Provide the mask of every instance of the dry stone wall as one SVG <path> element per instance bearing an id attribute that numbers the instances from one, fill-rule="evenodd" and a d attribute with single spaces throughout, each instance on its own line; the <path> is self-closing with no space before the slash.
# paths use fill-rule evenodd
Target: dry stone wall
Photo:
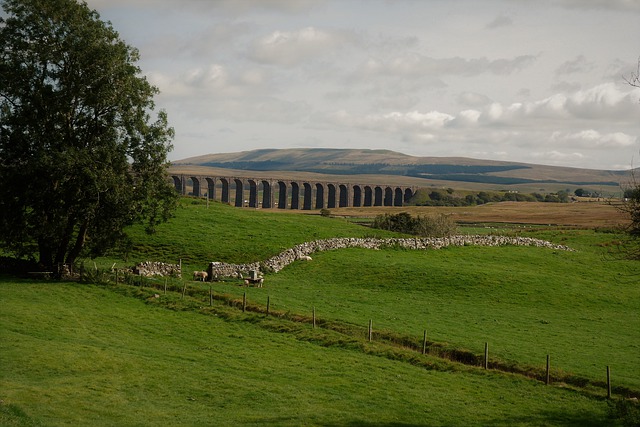
<path id="1" fill-rule="evenodd" d="M 208 272 L 211 279 L 230 277 L 238 278 L 247 275 L 250 270 L 257 270 L 263 273 L 269 271 L 278 272 L 295 261 L 309 256 L 315 252 L 357 247 L 367 249 L 378 250 L 384 247 L 399 247 L 418 250 L 437 249 L 449 246 L 529 246 L 542 247 L 556 250 L 573 251 L 569 246 L 557 245 L 550 242 L 538 239 L 525 237 L 514 237 L 483 235 L 460 235 L 441 238 L 390 238 L 386 239 L 368 238 L 336 238 L 312 241 L 297 245 L 261 263 L 241 264 L 227 264 L 219 262 L 213 262 L 209 264 Z"/>
<path id="2" fill-rule="evenodd" d="M 181 269 L 180 265 L 175 264 L 171 264 L 160 262 L 145 261 L 138 264 L 132 269 L 133 273 L 138 275 L 150 277 L 153 276 L 170 276 L 181 277 Z"/>

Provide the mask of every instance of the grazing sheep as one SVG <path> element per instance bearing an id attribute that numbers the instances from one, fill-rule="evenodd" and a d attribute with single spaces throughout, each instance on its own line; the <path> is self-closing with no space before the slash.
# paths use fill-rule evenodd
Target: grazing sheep
<path id="1" fill-rule="evenodd" d="M 199 280 L 203 282 L 207 280 L 208 274 L 206 271 L 194 271 L 193 278 L 194 282 L 195 280 Z"/>
<path id="2" fill-rule="evenodd" d="M 263 284 L 264 280 L 261 276 L 260 278 L 254 279 L 244 279 L 243 283 L 245 287 L 246 286 L 250 286 L 253 285 L 257 287 L 263 287 Z"/>

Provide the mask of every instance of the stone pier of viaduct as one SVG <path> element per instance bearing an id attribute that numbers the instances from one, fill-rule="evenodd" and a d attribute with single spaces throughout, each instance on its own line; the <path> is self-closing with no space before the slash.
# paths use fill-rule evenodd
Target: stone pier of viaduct
<path id="1" fill-rule="evenodd" d="M 237 207 L 247 206 L 257 208 L 301 209 L 306 210 L 327 208 L 381 206 L 403 206 L 414 194 L 418 187 L 338 182 L 282 179 L 274 178 L 258 178 L 235 176 L 213 176 L 182 174 L 171 174 L 171 178 L 176 189 L 181 195 L 193 195 L 232 204 Z"/>

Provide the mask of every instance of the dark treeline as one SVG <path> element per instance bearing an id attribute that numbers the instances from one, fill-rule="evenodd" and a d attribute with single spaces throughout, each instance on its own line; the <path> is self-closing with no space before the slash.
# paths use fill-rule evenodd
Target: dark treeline
<path id="1" fill-rule="evenodd" d="M 566 203 L 570 201 L 569 193 L 563 190 L 553 193 L 543 195 L 538 193 L 496 192 L 491 192 L 481 191 L 477 193 L 467 194 L 463 196 L 457 195 L 453 189 L 445 190 L 418 190 L 411 203 L 417 206 L 472 206 L 495 202 L 511 201 L 526 202 Z"/>

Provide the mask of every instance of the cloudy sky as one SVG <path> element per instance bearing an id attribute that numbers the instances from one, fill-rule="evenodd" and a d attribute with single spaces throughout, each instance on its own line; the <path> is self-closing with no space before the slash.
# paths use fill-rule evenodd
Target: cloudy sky
<path id="1" fill-rule="evenodd" d="M 172 161 L 202 154 L 242 151 L 260 148 L 302 148 L 313 147 L 389 149 L 416 156 L 458 156 L 601 169 L 625 169 L 640 166 L 640 90 L 626 84 L 623 77 L 637 71 L 640 54 L 640 0 L 146 0 L 87 0 L 120 34 L 125 41 L 140 50 L 142 71 L 160 90 L 156 107 L 165 109 L 176 132 Z"/>

